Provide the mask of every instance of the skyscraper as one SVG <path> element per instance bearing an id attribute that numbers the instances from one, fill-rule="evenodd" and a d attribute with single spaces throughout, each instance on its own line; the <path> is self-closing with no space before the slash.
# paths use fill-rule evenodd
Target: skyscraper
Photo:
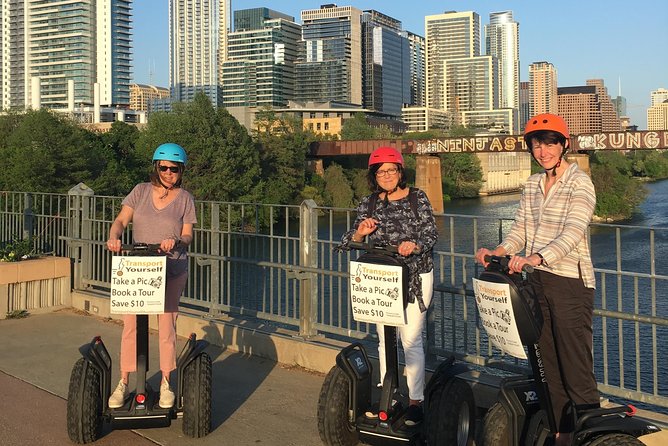
<path id="1" fill-rule="evenodd" d="M 490 13 L 490 23 L 485 26 L 486 42 L 486 54 L 496 57 L 498 61 L 499 85 L 499 108 L 507 108 L 519 110 L 519 89 L 520 73 L 519 50 L 519 24 L 513 20 L 513 11 L 504 11 Z M 513 130 L 519 132 L 519 122 Z"/>
<path id="2" fill-rule="evenodd" d="M 1 9 L 2 19 L 2 78 L 1 88 L 2 108 L 26 108 L 34 104 L 56 109 L 71 109 L 74 105 L 92 105 L 95 101 L 94 84 L 99 84 L 99 104 L 104 105 L 129 105 L 129 87 L 132 73 L 131 40 L 131 0 L 104 0 L 75 2 L 64 0 L 41 1 L 29 0 L 22 2 L 11 0 L 3 0 Z"/>
<path id="3" fill-rule="evenodd" d="M 601 115 L 601 132 L 615 132 L 621 130 L 621 125 L 619 117 L 607 91 L 607 87 L 605 87 L 603 79 L 590 79 L 586 81 L 586 85 L 595 87 Z"/>
<path id="4" fill-rule="evenodd" d="M 407 36 L 409 41 L 410 55 L 410 101 L 408 105 L 422 107 L 426 105 L 425 76 L 426 76 L 425 55 L 426 46 L 424 37 L 418 35 L 407 31 Z"/>
<path id="5" fill-rule="evenodd" d="M 226 107 L 242 106 L 247 107 L 285 107 L 293 99 L 295 90 L 295 64 L 298 52 L 298 44 L 301 34 L 301 27 L 294 22 L 293 17 L 265 8 L 255 8 L 235 11 L 234 16 L 235 27 L 233 32 L 228 33 L 228 60 L 222 63 L 222 105 Z"/>
<path id="6" fill-rule="evenodd" d="M 445 75 L 443 66 L 446 59 L 469 58 L 480 56 L 480 18 L 477 13 L 469 11 L 467 12 L 451 12 L 425 17 L 426 51 L 427 107 L 438 109 L 456 108 L 456 103 L 447 104 L 446 89 L 444 82 Z"/>
<path id="7" fill-rule="evenodd" d="M 668 130 L 668 89 L 660 88 L 651 92 L 651 105 L 647 112 L 647 130 Z"/>
<path id="8" fill-rule="evenodd" d="M 361 21 L 362 11 L 351 6 L 339 7 L 333 4 L 327 4 L 318 9 L 301 11 L 303 44 L 302 45 L 300 58 L 296 65 L 297 89 L 295 93 L 295 99 L 302 102 L 311 101 L 340 101 L 361 105 L 363 101 L 362 74 L 362 44 Z"/>
<path id="9" fill-rule="evenodd" d="M 229 0 L 169 0 L 169 78 L 172 100 L 179 102 L 192 100 L 198 91 L 203 91 L 211 100 L 214 106 L 218 106 L 218 82 L 221 63 L 226 58 L 227 34 L 229 19 Z"/>
<path id="10" fill-rule="evenodd" d="M 545 61 L 531 63 L 529 67 L 529 113 L 530 117 L 543 113 L 547 113 L 558 114 L 557 87 L 557 71 L 553 64 Z"/>
<path id="11" fill-rule="evenodd" d="M 401 22 L 374 10 L 364 11 L 362 18 L 362 55 L 363 73 L 362 77 L 363 91 L 363 107 L 372 110 L 399 117 L 403 106 L 410 101 L 410 49 L 407 35 L 402 29 Z"/>

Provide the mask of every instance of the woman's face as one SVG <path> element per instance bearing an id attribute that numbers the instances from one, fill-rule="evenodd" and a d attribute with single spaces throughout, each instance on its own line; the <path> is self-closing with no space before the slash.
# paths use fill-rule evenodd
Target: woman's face
<path id="1" fill-rule="evenodd" d="M 386 191 L 390 191 L 397 187 L 400 180 L 400 173 L 399 169 L 397 165 L 393 163 L 383 163 L 376 172 L 376 181 L 381 188 Z"/>
<path id="2" fill-rule="evenodd" d="M 160 160 L 157 167 L 158 173 L 162 182 L 165 186 L 170 187 L 174 186 L 180 177 L 181 176 L 181 172 L 179 164 L 170 161 Z"/>
<path id="3" fill-rule="evenodd" d="M 551 143 L 539 142 L 535 140 L 531 140 L 531 149 L 535 158 L 544 169 L 548 169 L 556 165 L 560 158 L 563 150 L 563 147 L 561 143 Z"/>

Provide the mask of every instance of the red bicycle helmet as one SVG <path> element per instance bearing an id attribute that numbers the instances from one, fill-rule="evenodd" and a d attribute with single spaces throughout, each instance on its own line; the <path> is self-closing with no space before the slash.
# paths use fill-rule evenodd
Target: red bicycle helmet
<path id="1" fill-rule="evenodd" d="M 563 135 L 567 139 L 569 139 L 569 131 L 566 122 L 559 116 L 553 114 L 546 113 L 535 116 L 528 121 L 525 127 L 524 136 L 526 137 L 529 133 L 541 130 L 549 130 L 557 132 Z"/>
<path id="2" fill-rule="evenodd" d="M 372 152 L 369 158 L 368 165 L 369 167 L 374 164 L 385 163 L 395 163 L 403 166 L 404 162 L 402 154 L 396 149 L 391 147 L 379 147 Z"/>

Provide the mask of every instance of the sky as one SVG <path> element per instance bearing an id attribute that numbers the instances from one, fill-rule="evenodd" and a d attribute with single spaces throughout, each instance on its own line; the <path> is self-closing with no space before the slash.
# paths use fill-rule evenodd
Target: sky
<path id="1" fill-rule="evenodd" d="M 603 79 L 611 97 L 616 97 L 619 93 L 627 99 L 627 111 L 632 123 L 646 130 L 646 111 L 650 104 L 650 92 L 661 88 L 668 88 L 668 58 L 666 54 L 668 43 L 668 2 L 664 0 L 564 0 L 549 2 L 531 2 L 527 0 L 481 1 L 452 0 L 448 1 L 422 0 L 354 0 L 350 1 L 314 0 L 232 0 L 232 10 L 263 7 L 294 16 L 297 23 L 301 23 L 300 11 L 306 9 L 318 9 L 322 4 L 335 3 L 340 6 L 352 6 L 364 10 L 373 9 L 402 21 L 404 29 L 424 37 L 424 17 L 450 11 L 474 11 L 480 15 L 483 28 L 488 23 L 490 12 L 511 10 L 520 30 L 520 76 L 522 81 L 528 80 L 528 67 L 532 62 L 545 61 L 552 63 L 558 69 L 558 87 L 585 85 L 587 79 Z M 168 0 L 135 0 L 133 4 L 134 34 L 134 82 L 168 87 L 169 77 L 168 32 Z M 481 30 L 482 46 L 484 52 L 484 31 Z"/>

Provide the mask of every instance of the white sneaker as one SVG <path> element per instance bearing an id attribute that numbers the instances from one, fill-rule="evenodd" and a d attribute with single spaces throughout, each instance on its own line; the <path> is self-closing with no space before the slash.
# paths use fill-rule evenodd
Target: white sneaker
<path id="1" fill-rule="evenodd" d="M 175 395 L 170 388 L 169 383 L 167 379 L 163 377 L 163 379 L 160 388 L 160 393 L 159 406 L 165 409 L 173 407 L 175 399 Z"/>
<path id="2" fill-rule="evenodd" d="M 109 408 L 116 409 L 114 408 L 119 408 L 123 406 L 128 395 L 128 389 L 126 385 L 121 378 L 118 385 L 114 391 L 109 398 L 108 403 Z"/>

